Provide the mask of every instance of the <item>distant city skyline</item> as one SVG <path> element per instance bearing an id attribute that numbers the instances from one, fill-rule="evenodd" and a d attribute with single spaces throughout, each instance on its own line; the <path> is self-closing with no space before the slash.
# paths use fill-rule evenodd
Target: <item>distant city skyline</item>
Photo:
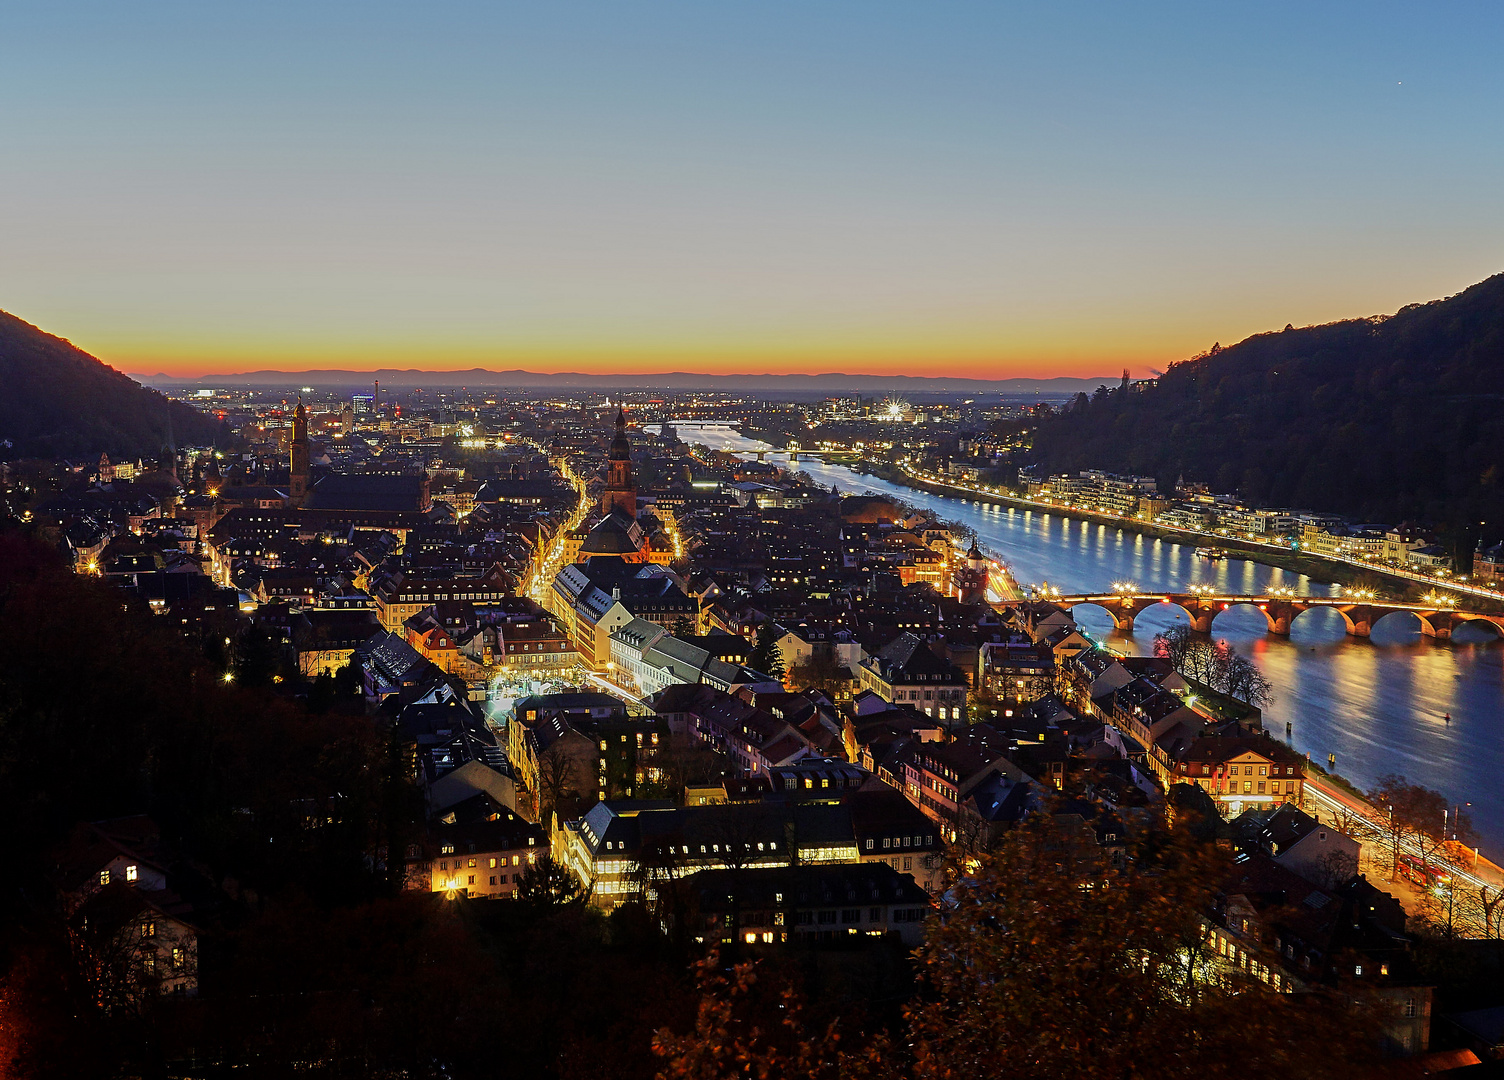
<path id="1" fill-rule="evenodd" d="M 1373 314 L 1454 293 L 1504 268 L 1504 67 L 1504 11 L 1489 3 L 1264 5 L 793 4 L 399 4 L 119 5 L 83 0 L 10 11 L 1 45 L 0 306 L 127 371 L 189 375 L 338 367 L 615 372 L 930 374 L 969 378 L 1096 376 L 1128 367 L 1136 376 L 1256 332 Z"/>

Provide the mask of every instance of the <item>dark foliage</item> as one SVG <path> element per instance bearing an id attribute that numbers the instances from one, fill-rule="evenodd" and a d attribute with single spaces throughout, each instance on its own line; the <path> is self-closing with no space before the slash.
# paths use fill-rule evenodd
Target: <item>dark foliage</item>
<path id="1" fill-rule="evenodd" d="M 1416 518 L 1445 522 L 1455 549 L 1470 549 L 1482 521 L 1484 534 L 1495 539 L 1504 529 L 1504 277 L 1498 275 L 1445 300 L 1407 307 L 1391 317 L 1360 319 L 1264 334 L 1170 367 L 1155 387 L 1141 393 L 1117 388 L 1078 398 L 1062 415 L 1046 421 L 1035 433 L 1035 456 L 1051 471 L 1103 468 L 1157 476 L 1164 488 L 1182 476 L 1224 490 L 1237 489 L 1251 503 L 1328 510 L 1384 523 Z"/>
<path id="2" fill-rule="evenodd" d="M 656 1071 L 650 1032 L 687 1016 L 686 960 L 631 910 L 607 918 L 581 904 L 481 902 L 400 891 L 401 862 L 389 866 L 386 851 L 404 851 L 422 822 L 423 800 L 411 782 L 406 748 L 369 717 L 331 709 L 319 715 L 268 688 L 229 681 L 166 622 L 129 603 L 109 583 L 73 575 L 51 549 L 14 533 L 0 533 L 0 812 L 8 842 L 0 884 L 0 1074 L 21 1077 L 165 1076 L 192 1057 L 201 1068 L 249 1075 L 649 1077 Z M 199 998 L 144 996 L 126 1008 L 101 1000 L 99 952 L 83 949 L 50 876 L 50 854 L 77 822 L 150 812 L 179 857 L 168 883 L 194 898 L 200 934 Z"/>
<path id="3" fill-rule="evenodd" d="M 0 311 L 0 381 L 7 390 L 0 398 L 0 439 L 11 441 L 10 456 L 80 457 L 108 453 L 115 459 L 156 456 L 164 446 L 211 445 L 221 436 L 222 424 L 189 405 L 172 402 L 68 343 L 6 313 Z"/>

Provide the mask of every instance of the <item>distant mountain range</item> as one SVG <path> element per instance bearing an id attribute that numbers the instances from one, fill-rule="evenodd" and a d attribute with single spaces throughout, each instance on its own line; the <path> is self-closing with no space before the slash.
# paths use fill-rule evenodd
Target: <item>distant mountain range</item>
<path id="1" fill-rule="evenodd" d="M 1216 491 L 1237 491 L 1254 504 L 1326 510 L 1391 524 L 1410 517 L 1442 523 L 1455 553 L 1465 556 L 1480 533 L 1491 540 L 1504 536 L 1504 280 L 1502 273 L 1447 299 L 1407 307 L 1394 314 L 1261 334 L 1170 367 L 1154 387 L 1141 391 L 1116 389 L 1079 400 L 1035 432 L 1036 460 L 1051 472 L 1095 468 L 1155 475 L 1163 484 L 1181 478 L 1209 483 Z"/>
<path id="2" fill-rule="evenodd" d="M 189 405 L 173 402 L 70 344 L 10 314 L 0 312 L 0 454 L 5 457 L 40 456 L 80 457 L 108 453 L 114 458 L 156 456 L 165 447 L 212 444 L 221 427 L 218 422 Z"/>
<path id="3" fill-rule="evenodd" d="M 620 390 L 715 390 L 793 394 L 887 394 L 973 393 L 1060 398 L 1116 381 L 1116 377 L 1031 379 L 1017 378 L 995 380 L 895 375 L 871 375 L 836 373 L 719 375 L 689 372 L 642 374 L 565 373 L 549 374 L 519 370 L 494 371 L 479 368 L 462 371 L 431 372 L 414 369 L 387 368 L 369 372 L 331 369 L 297 372 L 268 370 L 185 379 L 164 374 L 135 376 L 145 383 L 162 388 L 305 385 L 322 388 L 370 385 L 375 379 L 391 390 L 438 386 L 509 389 Z"/>

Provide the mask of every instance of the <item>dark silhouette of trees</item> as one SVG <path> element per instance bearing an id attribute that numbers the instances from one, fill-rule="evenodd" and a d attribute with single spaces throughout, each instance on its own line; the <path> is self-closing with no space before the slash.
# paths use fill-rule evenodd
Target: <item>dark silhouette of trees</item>
<path id="1" fill-rule="evenodd" d="M 753 649 L 749 657 L 747 666 L 754 670 L 771 676 L 782 681 L 786 674 L 781 652 L 777 644 L 777 633 L 775 625 L 770 621 L 764 623 L 759 627 Z"/>
<path id="2" fill-rule="evenodd" d="M 517 898 L 523 902 L 542 907 L 556 907 L 579 902 L 585 895 L 577 878 L 564 866 L 555 860 L 550 854 L 544 853 L 531 862 L 520 875 L 516 891 Z"/>
<path id="3" fill-rule="evenodd" d="M 765 961 L 723 969 L 714 955 L 699 966 L 700 1004 L 691 1031 L 681 1036 L 661 1028 L 654 1038 L 668 1077 L 899 1077 L 927 1080 L 965 1076 L 988 1080 L 1114 1080 L 1135 1076 L 1182 1078 L 1262 1074 L 1307 1078 L 1358 1076 L 1378 1058 L 1379 1013 L 1353 1004 L 1342 988 L 1314 989 L 1300 995 L 1278 994 L 1217 960 L 1201 921 L 1231 864 L 1219 848 L 1182 832 L 1154 834 L 1121 864 L 1071 842 L 1040 814 L 1010 833 L 952 886 L 916 954 L 921 986 L 904 1010 L 901 1034 L 864 1029 L 858 1042 L 838 1022 L 818 1022 L 786 972 Z"/>
<path id="4" fill-rule="evenodd" d="M 838 1017 L 822 1023 L 813 1020 L 799 982 L 790 971 L 765 962 L 740 963 L 724 970 L 715 951 L 695 966 L 701 996 L 692 1029 L 682 1036 L 662 1027 L 654 1035 L 653 1050 L 664 1060 L 663 1080 L 714 1080 L 749 1077 L 785 1080 L 836 1080 L 896 1077 L 889 1041 L 879 1033 L 854 1032 L 852 1051 L 841 1044 L 846 1031 Z"/>
<path id="5" fill-rule="evenodd" d="M 227 437 L 222 424 L 190 405 L 170 401 L 164 395 L 144 387 L 76 347 L 4 312 L 0 312 L 0 379 L 7 391 L 0 399 L 0 438 L 11 440 L 16 454 L 34 454 L 48 457 L 110 454 L 113 460 L 155 457 L 165 445 L 211 445 Z"/>
<path id="6" fill-rule="evenodd" d="M 538 756 L 536 777 L 539 821 L 547 825 L 556 811 L 567 815 L 581 799 L 588 779 L 576 758 L 570 753 L 564 739 L 557 739 Z"/>
<path id="7" fill-rule="evenodd" d="M 1179 477 L 1237 489 L 1249 503 L 1337 511 L 1369 521 L 1431 520 L 1444 523 L 1454 554 L 1468 560 L 1480 532 L 1491 541 L 1504 534 L 1504 412 L 1497 407 L 1504 381 L 1504 276 L 1500 274 L 1443 301 L 1413 305 L 1388 318 L 1365 318 L 1263 334 L 1170 367 L 1152 388 L 1079 397 L 1057 417 L 1044 419 L 1033 435 L 1033 458 L 1050 472 L 1098 468 L 1153 475 L 1166 490 Z"/>
<path id="8" fill-rule="evenodd" d="M 850 685 L 850 672 L 835 657 L 815 653 L 807 661 L 793 665 L 788 677 L 791 685 L 799 689 L 818 689 L 834 699 L 844 685 Z"/>
<path id="9" fill-rule="evenodd" d="M 1252 662 L 1240 654 L 1225 640 L 1213 641 L 1184 625 L 1178 625 L 1156 635 L 1153 642 L 1154 655 L 1166 660 L 1181 674 L 1217 691 L 1261 708 L 1273 700 L 1273 686 Z"/>

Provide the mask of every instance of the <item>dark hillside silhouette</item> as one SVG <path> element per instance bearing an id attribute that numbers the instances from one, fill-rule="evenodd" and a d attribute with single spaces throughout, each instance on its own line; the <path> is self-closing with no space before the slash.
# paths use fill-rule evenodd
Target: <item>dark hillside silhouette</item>
<path id="1" fill-rule="evenodd" d="M 1208 483 L 1217 491 L 1237 490 L 1251 503 L 1326 510 L 1384 523 L 1419 517 L 1444 524 L 1455 547 L 1465 551 L 1481 532 L 1496 538 L 1504 527 L 1504 278 L 1499 274 L 1448 299 L 1410 306 L 1391 316 L 1358 319 L 1258 335 L 1171 366 L 1155 387 L 1141 391 L 1117 388 L 1078 398 L 1062 415 L 1047 422 L 1036 432 L 1035 458 L 1051 472 L 1095 468 L 1156 475 L 1165 489 L 1179 477 Z"/>
<path id="2" fill-rule="evenodd" d="M 213 444 L 221 425 L 190 405 L 172 402 L 68 343 L 6 313 L 0 312 L 0 440 L 11 441 L 10 456 L 81 456 L 107 453 L 116 458 L 154 456 L 165 446 Z"/>

